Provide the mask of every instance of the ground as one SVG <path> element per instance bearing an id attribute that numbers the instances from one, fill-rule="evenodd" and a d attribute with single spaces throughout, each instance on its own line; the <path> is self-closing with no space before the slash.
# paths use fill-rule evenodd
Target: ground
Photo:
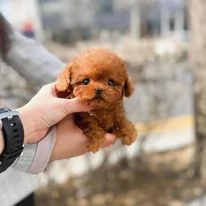
<path id="1" fill-rule="evenodd" d="M 63 184 L 50 183 L 48 187 L 40 188 L 37 194 L 37 206 L 42 206 L 46 205 L 53 206 L 59 205 L 66 206 L 133 206 L 182 206 L 196 197 L 200 196 L 206 191 L 206 187 L 199 181 L 193 178 L 192 175 L 191 162 L 188 162 L 188 158 L 192 157 L 194 147 L 186 147 L 178 150 L 160 154 L 146 156 L 144 159 L 136 158 L 131 160 L 123 159 L 115 165 L 111 167 L 103 166 L 96 170 L 84 176 L 70 179 Z"/>

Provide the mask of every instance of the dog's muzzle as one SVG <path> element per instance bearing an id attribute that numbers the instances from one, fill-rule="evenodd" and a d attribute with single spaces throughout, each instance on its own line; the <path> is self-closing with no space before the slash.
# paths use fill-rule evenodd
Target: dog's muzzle
<path id="1" fill-rule="evenodd" d="M 95 93 L 97 97 L 101 96 L 101 95 L 103 91 L 102 89 L 97 88 L 95 91 Z"/>

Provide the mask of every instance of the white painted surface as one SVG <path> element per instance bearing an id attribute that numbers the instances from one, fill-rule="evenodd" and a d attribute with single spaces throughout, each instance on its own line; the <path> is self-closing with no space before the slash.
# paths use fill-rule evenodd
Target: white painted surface
<path id="1" fill-rule="evenodd" d="M 0 12 L 2 12 L 9 22 L 17 29 L 21 31 L 23 25 L 26 20 L 28 20 L 32 22 L 33 24 L 36 36 L 36 38 L 38 41 L 42 41 L 44 36 L 44 35 L 40 18 L 37 0 L 0 0 Z"/>
<path id="2" fill-rule="evenodd" d="M 203 196 L 194 200 L 186 205 L 187 206 L 206 206 L 206 195 Z"/>

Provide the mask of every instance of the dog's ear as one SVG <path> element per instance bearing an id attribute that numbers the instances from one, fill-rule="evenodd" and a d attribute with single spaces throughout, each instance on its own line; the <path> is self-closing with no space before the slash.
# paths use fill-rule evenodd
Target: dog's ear
<path id="1" fill-rule="evenodd" d="M 57 79 L 56 88 L 56 93 L 58 97 L 65 98 L 70 95 L 71 91 L 70 83 L 71 79 L 71 73 L 72 63 L 71 63 L 67 65 L 66 66 L 63 70 L 59 75 Z"/>
<path id="2" fill-rule="evenodd" d="M 134 87 L 132 83 L 130 78 L 128 76 L 125 82 L 124 89 L 124 95 L 127 97 L 131 96 L 132 92 L 133 94 L 134 88 Z"/>

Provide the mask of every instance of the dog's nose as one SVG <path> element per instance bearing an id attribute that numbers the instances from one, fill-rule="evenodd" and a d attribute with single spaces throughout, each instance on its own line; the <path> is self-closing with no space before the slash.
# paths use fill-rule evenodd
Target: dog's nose
<path id="1" fill-rule="evenodd" d="M 98 96 L 102 94 L 102 89 L 97 88 L 96 91 L 96 95 Z"/>

